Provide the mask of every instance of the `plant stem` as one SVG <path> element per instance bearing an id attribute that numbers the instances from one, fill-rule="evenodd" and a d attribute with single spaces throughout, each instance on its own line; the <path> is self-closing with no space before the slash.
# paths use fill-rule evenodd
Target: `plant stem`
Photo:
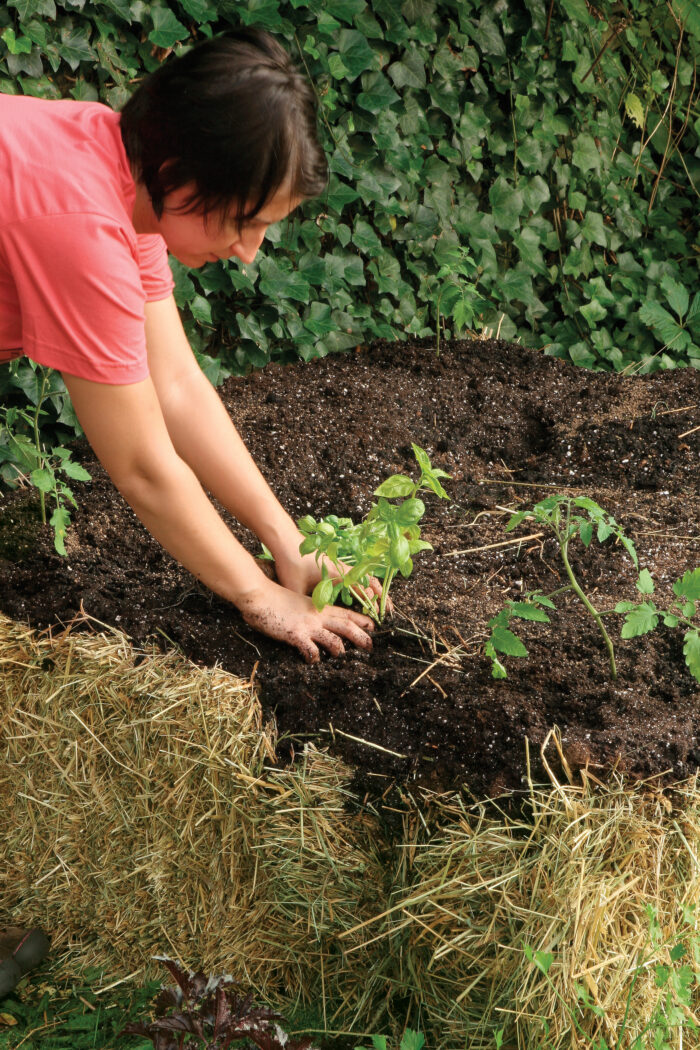
<path id="1" fill-rule="evenodd" d="M 617 676 L 613 645 L 609 636 L 604 626 L 600 615 L 582 589 L 576 579 L 568 559 L 568 538 L 557 531 L 557 536 L 559 540 L 561 554 L 565 569 L 571 582 L 571 587 L 594 619 L 604 640 L 608 652 L 611 670 L 611 675 L 614 681 Z"/>
<path id="2" fill-rule="evenodd" d="M 389 589 L 392 580 L 396 571 L 388 568 L 383 581 L 381 597 L 380 598 L 379 622 L 383 621 L 385 615 Z"/>
<path id="3" fill-rule="evenodd" d="M 40 470 L 44 465 L 43 450 L 41 444 L 39 432 L 39 418 L 44 397 L 47 380 L 47 373 L 44 372 L 40 391 L 33 420 L 34 436 Z M 40 498 L 40 505 L 42 524 L 47 523 L 45 496 L 44 492 L 40 488 L 39 492 Z"/>

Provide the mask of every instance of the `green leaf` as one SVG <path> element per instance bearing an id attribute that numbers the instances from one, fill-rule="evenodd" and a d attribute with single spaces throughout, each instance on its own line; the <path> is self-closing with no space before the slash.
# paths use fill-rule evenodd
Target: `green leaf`
<path id="1" fill-rule="evenodd" d="M 700 682 L 700 631 L 696 630 L 688 630 L 684 637 L 684 646 L 683 650 L 688 668 L 695 679 Z"/>
<path id="2" fill-rule="evenodd" d="M 393 88 L 384 74 L 380 71 L 373 71 L 363 75 L 362 80 L 363 91 L 357 95 L 356 101 L 359 106 L 373 114 L 379 114 L 400 100 L 400 96 Z"/>
<path id="3" fill-rule="evenodd" d="M 700 567 L 693 570 L 687 570 L 682 578 L 675 582 L 673 586 L 673 591 L 675 595 L 693 601 L 700 600 Z"/>
<path id="4" fill-rule="evenodd" d="M 663 342 L 667 345 L 673 344 L 682 330 L 673 316 L 657 302 L 653 300 L 646 300 L 642 305 L 639 311 L 639 319 L 657 332 Z"/>
<path id="5" fill-rule="evenodd" d="M 653 579 L 650 573 L 646 568 L 640 571 L 636 585 L 637 589 L 643 594 L 650 594 L 654 593 L 655 587 Z"/>
<path id="6" fill-rule="evenodd" d="M 400 1046 L 400 1050 L 423 1050 L 425 1042 L 425 1038 L 422 1033 L 420 1033 L 409 1028 L 407 1028 L 402 1038 Z"/>
<path id="7" fill-rule="evenodd" d="M 400 570 L 403 565 L 410 557 L 410 550 L 408 541 L 405 536 L 401 535 L 391 542 L 389 552 L 391 564 L 393 567 Z"/>
<path id="8" fill-rule="evenodd" d="M 62 556 L 66 556 L 66 550 L 64 540 L 68 526 L 70 522 L 70 514 L 64 507 L 56 507 L 53 512 L 50 519 L 50 523 L 54 530 L 54 546 L 58 554 Z"/>
<path id="9" fill-rule="evenodd" d="M 48 468 L 38 468 L 31 472 L 30 477 L 32 484 L 42 492 L 47 493 L 53 490 L 55 483 L 55 476 L 52 470 Z"/>
<path id="10" fill-rule="evenodd" d="M 81 62 L 94 62 L 95 54 L 84 32 L 63 27 L 60 34 L 60 42 L 57 47 L 61 56 L 68 64 L 72 70 L 76 70 Z"/>
<path id="11" fill-rule="evenodd" d="M 671 307 L 679 316 L 679 318 L 683 318 L 688 311 L 689 303 L 689 294 L 686 288 L 678 282 L 674 280 L 666 274 L 661 280 L 661 287 L 665 293 L 668 302 Z"/>
<path id="12" fill-rule="evenodd" d="M 517 657 L 524 657 L 529 654 L 525 646 L 517 636 L 507 628 L 500 626 L 494 626 L 490 639 L 494 649 L 506 655 Z"/>
<path id="13" fill-rule="evenodd" d="M 410 477 L 403 475 L 393 475 L 384 481 L 378 488 L 374 490 L 374 495 L 390 498 L 404 497 L 412 494 L 415 488 L 415 484 Z"/>
<path id="14" fill-rule="evenodd" d="M 316 609 L 320 611 L 326 606 L 332 603 L 333 599 L 333 592 L 334 588 L 332 579 L 328 578 L 324 578 L 317 584 L 312 593 L 312 601 Z"/>
<path id="15" fill-rule="evenodd" d="M 657 628 L 659 618 L 658 611 L 652 603 L 642 603 L 628 611 L 621 631 L 621 638 L 628 639 L 643 635 Z"/>
<path id="16" fill-rule="evenodd" d="M 54 0 L 8 0 L 8 6 L 16 8 L 20 20 L 23 24 L 33 17 L 38 16 L 55 19 L 56 15 L 56 8 Z"/>
<path id="17" fill-rule="evenodd" d="M 601 154 L 592 135 L 584 132 L 577 136 L 574 142 L 574 146 L 572 158 L 572 164 L 584 172 L 592 170 L 599 172 L 601 163 Z"/>
<path id="18" fill-rule="evenodd" d="M 544 611 L 533 604 L 525 602 L 508 602 L 508 608 L 511 614 L 521 619 L 526 620 L 549 623 L 550 619 Z"/>
<path id="19" fill-rule="evenodd" d="M 415 498 L 408 498 L 398 508 L 397 519 L 401 525 L 412 525 L 417 523 L 423 516 L 425 512 L 425 505 L 422 500 Z"/>
<path id="20" fill-rule="evenodd" d="M 31 53 L 32 47 L 32 43 L 31 39 L 24 37 L 16 38 L 14 30 L 9 26 L 0 36 L 0 37 L 6 44 L 11 54 L 15 55 L 24 53 L 27 54 Z"/>
<path id="21" fill-rule="evenodd" d="M 292 270 L 291 264 L 285 260 L 288 268 L 282 269 L 281 265 L 268 256 L 260 261 L 260 277 L 258 286 L 261 292 L 273 299 L 286 298 L 308 303 L 310 287 L 308 280 L 300 274 Z"/>
<path id="22" fill-rule="evenodd" d="M 510 230 L 517 228 L 519 216 L 523 206 L 523 198 L 521 193 L 517 190 L 502 176 L 498 176 L 489 190 L 489 198 L 493 220 L 498 228 Z"/>
<path id="23" fill-rule="evenodd" d="M 639 129 L 642 129 L 644 125 L 644 109 L 641 101 L 637 95 L 633 92 L 628 92 L 624 99 L 626 113 Z"/>
<path id="24" fill-rule="evenodd" d="M 378 54 L 372 49 L 363 35 L 354 29 L 343 29 L 337 34 L 336 43 L 344 71 L 340 78 L 352 82 L 362 73 L 368 70 L 376 69 L 378 65 Z"/>
<path id="25" fill-rule="evenodd" d="M 91 476 L 87 470 L 81 465 L 71 460 L 64 460 L 61 465 L 62 470 L 66 476 L 73 480 L 86 481 L 91 480 Z"/>
<path id="26" fill-rule="evenodd" d="M 151 14 L 154 28 L 148 35 L 148 40 L 157 46 L 163 48 L 171 48 L 179 41 L 185 39 L 188 35 L 188 30 L 175 16 L 172 11 L 167 8 L 151 7 Z"/>
<path id="27" fill-rule="evenodd" d="M 578 528 L 579 535 L 585 547 L 588 547 L 592 541 L 593 531 L 593 524 L 589 521 L 584 521 L 582 520 Z"/>

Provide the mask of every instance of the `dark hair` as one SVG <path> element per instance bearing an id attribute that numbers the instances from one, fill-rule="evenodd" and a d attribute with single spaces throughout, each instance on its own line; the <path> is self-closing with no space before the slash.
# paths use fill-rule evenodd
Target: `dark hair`
<path id="1" fill-rule="evenodd" d="M 327 164 L 317 137 L 315 98 L 310 84 L 296 68 L 287 53 L 268 32 L 248 28 L 230 32 L 198 44 L 184 55 L 166 62 L 140 85 L 121 112 L 121 135 L 135 177 L 146 185 L 157 217 L 162 215 L 166 195 L 191 182 L 196 189 L 182 207 L 186 211 L 198 210 L 240 222 L 255 215 L 285 182 L 289 181 L 290 197 L 308 198 L 323 192 L 327 178 Z"/>

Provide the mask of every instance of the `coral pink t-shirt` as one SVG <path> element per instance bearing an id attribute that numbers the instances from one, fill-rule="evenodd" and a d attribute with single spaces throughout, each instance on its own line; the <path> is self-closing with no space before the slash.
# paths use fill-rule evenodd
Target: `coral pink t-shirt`
<path id="1" fill-rule="evenodd" d="M 131 220 L 136 190 L 121 138 L 118 113 L 101 104 L 65 100 L 55 101 L 0 94 L 0 362 L 24 353 L 36 362 L 86 379 L 109 384 L 128 384 L 147 377 L 144 303 L 169 297 L 173 287 L 165 243 L 160 234 L 137 235 Z"/>

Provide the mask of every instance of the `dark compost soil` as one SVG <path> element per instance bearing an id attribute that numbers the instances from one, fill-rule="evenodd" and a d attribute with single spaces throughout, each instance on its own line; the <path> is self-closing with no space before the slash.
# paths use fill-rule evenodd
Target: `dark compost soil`
<path id="1" fill-rule="evenodd" d="M 164 647 L 171 640 L 194 660 L 247 676 L 255 666 L 262 702 L 297 748 L 309 738 L 357 766 L 356 787 L 376 800 L 394 782 L 446 790 L 465 785 L 478 796 L 523 788 L 526 737 L 537 746 L 554 724 L 560 728 L 565 754 L 574 769 L 587 765 L 599 777 L 615 767 L 639 778 L 662 773 L 666 782 L 680 779 L 700 766 L 700 690 L 684 664 L 682 631 L 661 627 L 653 635 L 621 641 L 619 615 L 606 620 L 616 645 L 619 676 L 613 683 L 597 627 L 573 597 L 563 596 L 551 624 L 517 623 L 530 657 L 507 660 L 509 679 L 495 682 L 483 652 L 487 620 L 509 599 L 535 588 L 550 592 L 567 582 L 552 538 L 517 539 L 539 531 L 526 521 L 514 534 L 504 534 L 509 508 L 523 508 L 556 491 L 592 496 L 627 530 L 657 585 L 656 602 L 672 598 L 671 585 L 687 569 L 700 565 L 700 373 L 690 368 L 643 378 L 593 374 L 516 345 L 487 341 L 448 344 L 437 357 L 434 347 L 410 343 L 384 344 L 306 364 L 277 366 L 226 383 L 221 393 L 231 415 L 276 493 L 293 515 L 334 513 L 359 518 L 368 510 L 374 488 L 392 472 L 414 472 L 411 441 L 421 445 L 451 477 L 451 503 L 428 498 L 423 534 L 435 549 L 416 557 L 413 576 L 394 586 L 395 616 L 376 633 L 373 653 L 353 651 L 308 667 L 293 650 L 252 632 L 233 608 L 209 593 L 162 551 L 135 518 L 87 449 L 78 451 L 95 480 L 77 488 L 80 505 L 70 531 L 67 560 L 55 555 L 48 531 L 32 546 L 20 543 L 27 494 L 5 494 L 0 531 L 0 608 L 8 615 L 41 627 L 70 620 L 79 610 L 122 629 L 139 643 L 153 637 Z M 619 545 L 572 545 L 572 561 L 600 610 L 637 597 L 633 564 Z M 254 538 L 236 530 L 250 550 L 258 550 Z"/>

